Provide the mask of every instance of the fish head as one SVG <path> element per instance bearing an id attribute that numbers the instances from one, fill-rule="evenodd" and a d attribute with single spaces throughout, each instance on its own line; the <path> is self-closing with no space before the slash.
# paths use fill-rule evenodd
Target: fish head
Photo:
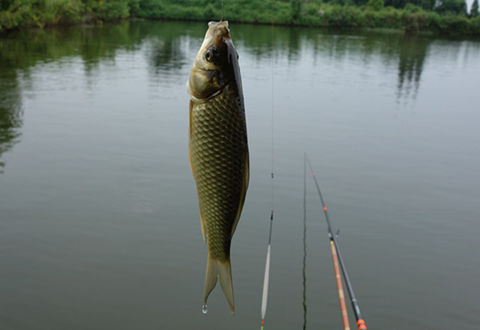
<path id="1" fill-rule="evenodd" d="M 238 61 L 238 55 L 233 45 L 230 35 L 230 31 L 228 25 L 228 21 L 224 21 L 216 22 L 212 21 L 208 23 L 208 29 L 202 44 L 194 61 L 190 78 L 187 84 L 187 91 L 194 97 L 201 100 L 207 99 L 221 91 L 227 84 L 233 81 L 237 82 Z"/>

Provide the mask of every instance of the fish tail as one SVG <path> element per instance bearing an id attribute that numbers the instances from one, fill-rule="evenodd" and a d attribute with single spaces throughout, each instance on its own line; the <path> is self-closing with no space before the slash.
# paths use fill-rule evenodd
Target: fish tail
<path id="1" fill-rule="evenodd" d="M 220 285 L 230 307 L 233 315 L 234 311 L 234 302 L 232 281 L 231 268 L 230 260 L 221 261 L 212 257 L 209 252 L 207 263 L 205 283 L 204 290 L 204 303 L 206 304 L 209 295 L 216 285 L 217 277 L 220 281 Z"/>

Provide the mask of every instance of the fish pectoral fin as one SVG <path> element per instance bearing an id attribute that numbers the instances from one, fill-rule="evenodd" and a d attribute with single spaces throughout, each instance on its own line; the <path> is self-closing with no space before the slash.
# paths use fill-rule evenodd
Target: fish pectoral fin
<path id="1" fill-rule="evenodd" d="M 218 277 L 223 292 L 230 307 L 232 314 L 234 313 L 234 303 L 233 290 L 231 268 L 230 260 L 221 261 L 212 257 L 209 252 L 207 263 L 205 283 L 204 290 L 204 304 L 207 304 L 208 297 L 209 295 L 216 285 Z"/>
<path id="2" fill-rule="evenodd" d="M 240 200 L 238 205 L 236 217 L 232 227 L 231 236 L 232 238 L 238 224 L 243 207 L 249 183 L 249 153 L 248 148 L 245 155 L 244 168 L 244 175 L 242 183 L 242 187 Z"/>

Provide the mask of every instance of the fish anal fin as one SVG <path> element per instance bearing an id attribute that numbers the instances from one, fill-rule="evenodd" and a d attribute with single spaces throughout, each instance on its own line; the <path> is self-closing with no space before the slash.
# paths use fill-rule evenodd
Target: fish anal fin
<path id="1" fill-rule="evenodd" d="M 204 240 L 204 242 L 207 242 L 206 229 L 206 223 L 204 218 L 201 214 L 200 216 L 201 220 L 201 228 L 202 236 Z"/>
<path id="2" fill-rule="evenodd" d="M 233 237 L 235 231 L 238 224 L 243 207 L 249 183 L 249 153 L 248 148 L 245 154 L 244 169 L 244 175 L 242 183 L 242 187 L 240 200 L 238 205 L 236 217 L 232 227 L 231 237 Z"/>

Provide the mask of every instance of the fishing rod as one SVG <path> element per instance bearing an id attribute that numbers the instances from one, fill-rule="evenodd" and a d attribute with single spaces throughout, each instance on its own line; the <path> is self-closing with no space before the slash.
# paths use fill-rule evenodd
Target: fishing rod
<path id="1" fill-rule="evenodd" d="M 334 254 L 339 257 L 338 259 L 340 266 L 350 298 L 351 303 L 354 314 L 357 321 L 357 325 L 359 330 L 366 330 L 367 328 L 366 323 L 361 313 L 359 304 L 356 298 L 348 273 L 346 269 L 340 249 L 335 235 L 333 234 L 328 214 L 327 208 L 316 177 L 311 164 L 305 153 L 305 160 L 308 164 L 310 168 L 321 203 L 327 224 L 328 229 L 328 233 L 332 250 L 332 259 Z M 337 286 L 340 280 L 337 276 Z M 343 317 L 343 310 L 342 315 Z"/>
<path id="2" fill-rule="evenodd" d="M 335 277 L 336 281 L 340 307 L 344 329 L 345 330 L 350 330 L 350 324 L 347 310 L 342 282 L 339 266 L 338 258 L 335 247 L 334 243 L 331 239 L 330 242 L 331 252 L 334 269 Z M 307 161 L 306 154 L 304 154 L 304 212 L 305 214 L 306 194 L 306 166 Z"/>
<path id="3" fill-rule="evenodd" d="M 261 330 L 263 330 L 264 321 L 266 313 L 268 296 L 269 278 L 270 264 L 271 242 L 272 233 L 273 217 L 273 210 L 272 208 L 270 219 L 269 236 L 267 249 L 265 269 L 263 289 L 261 309 Z"/>

